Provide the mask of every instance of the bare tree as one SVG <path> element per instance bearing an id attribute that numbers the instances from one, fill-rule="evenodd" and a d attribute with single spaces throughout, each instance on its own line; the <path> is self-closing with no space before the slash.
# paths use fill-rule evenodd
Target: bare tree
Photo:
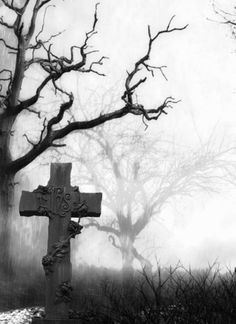
<path id="1" fill-rule="evenodd" d="M 120 108 L 105 114 L 101 113 L 89 120 L 78 120 L 62 124 L 66 119 L 67 113 L 74 103 L 74 94 L 59 86 L 59 81 L 70 72 L 87 73 L 103 76 L 98 68 L 102 65 L 106 57 L 101 55 L 98 59 L 93 56 L 97 51 L 90 49 L 89 44 L 92 38 L 97 32 L 98 17 L 97 12 L 98 5 L 96 5 L 92 27 L 85 35 L 82 44 L 70 46 L 69 51 L 69 56 L 64 56 L 53 48 L 53 43 L 62 32 L 54 34 L 47 38 L 44 35 L 46 11 L 54 0 L 35 0 L 34 2 L 27 0 L 17 3 L 13 0 L 1 0 L 3 5 L 16 17 L 10 22 L 4 17 L 0 17 L 0 24 L 2 28 L 7 30 L 11 37 L 5 38 L 1 36 L 0 41 L 14 59 L 14 69 L 2 68 L 0 72 L 0 97 L 1 101 L 0 110 L 0 189 L 1 221 L 0 226 L 1 230 L 0 245 L 5 247 L 4 254 L 7 254 L 8 238 L 8 225 L 9 207 L 12 203 L 12 198 L 14 186 L 14 178 L 17 172 L 21 170 L 49 148 L 61 146 L 58 141 L 72 132 L 90 129 L 111 120 L 119 118 L 129 114 L 140 116 L 144 121 L 157 120 L 170 106 L 176 102 L 172 97 L 165 98 L 162 103 L 152 108 L 146 108 L 140 103 L 134 103 L 134 95 L 137 89 L 148 79 L 139 77 L 139 73 L 143 69 L 152 74 L 156 69 L 161 71 L 162 67 L 156 67 L 149 64 L 152 48 L 156 40 L 162 35 L 183 30 L 188 26 L 179 27 L 172 27 L 173 16 L 165 29 L 153 34 L 149 25 L 148 30 L 148 44 L 143 56 L 135 62 L 133 67 L 127 74 L 124 84 L 124 90 L 121 96 Z M 38 115 L 41 125 L 41 131 L 36 142 L 26 135 L 23 140 L 27 140 L 31 145 L 30 149 L 14 159 L 10 150 L 10 141 L 14 140 L 13 126 L 19 117 L 27 113 Z M 43 95 L 45 95 L 49 86 L 54 87 L 56 97 L 60 93 L 64 99 L 54 115 L 48 113 L 43 119 L 38 108 Z M 40 70 L 41 75 L 34 93 L 27 96 L 22 94 L 27 84 L 26 73 L 36 67 Z M 6 263 L 0 255 L 3 270 Z M 42 17 L 42 26 L 38 22 L 40 17 Z"/>
<path id="2" fill-rule="evenodd" d="M 140 131 L 134 131 L 124 124 L 122 129 L 111 123 L 81 133 L 79 138 L 75 137 L 73 144 L 63 149 L 63 155 L 79 165 L 80 183 L 83 178 L 86 184 L 93 184 L 97 190 L 101 190 L 104 195 L 103 202 L 104 212 L 107 216 L 98 222 L 92 218 L 84 227 L 93 227 L 100 231 L 105 232 L 112 245 L 120 251 L 124 270 L 132 269 L 134 260 L 138 260 L 142 267 L 151 268 L 151 262 L 137 249 L 136 242 L 153 219 L 157 220 L 161 215 L 164 209 L 171 201 L 188 197 L 195 197 L 202 192 L 214 193 L 221 190 L 223 184 L 235 183 L 234 173 L 236 165 L 233 155 L 235 151 L 235 147 L 230 147 L 222 140 L 218 145 L 213 133 L 205 144 L 201 144 L 198 148 L 185 147 L 166 139 L 160 134 L 152 138 Z M 110 101 L 108 106 L 112 106 L 117 99 L 113 91 L 109 91 Z M 106 109 L 104 102 L 108 101 L 100 98 L 101 111 Z M 88 108 L 84 107 L 83 111 L 87 112 Z M 100 99 L 91 100 L 92 102 Z"/>
<path id="3" fill-rule="evenodd" d="M 214 0 L 213 0 L 212 4 L 213 8 L 214 11 L 219 18 L 220 20 L 218 21 L 222 24 L 224 24 L 230 27 L 231 31 L 233 36 L 236 37 L 236 8 L 233 3 L 222 3 L 222 5 Z"/>

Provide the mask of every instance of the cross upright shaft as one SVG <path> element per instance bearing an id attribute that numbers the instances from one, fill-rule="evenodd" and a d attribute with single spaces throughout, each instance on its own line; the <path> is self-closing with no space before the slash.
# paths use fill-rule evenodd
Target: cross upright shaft
<path id="1" fill-rule="evenodd" d="M 78 223 L 71 220 L 71 217 L 99 217 L 101 212 L 101 205 L 102 193 L 80 193 L 78 187 L 72 187 L 70 183 L 71 163 L 53 163 L 51 166 L 50 178 L 47 186 L 40 186 L 32 192 L 23 191 L 20 203 L 20 216 L 45 216 L 49 217 L 48 238 L 47 255 L 43 257 L 42 262 L 45 271 L 46 279 L 46 320 L 68 320 L 69 314 L 69 306 L 71 298 L 71 273 L 70 250 L 70 239 L 75 237 L 75 235 L 80 233 L 82 228 Z"/>

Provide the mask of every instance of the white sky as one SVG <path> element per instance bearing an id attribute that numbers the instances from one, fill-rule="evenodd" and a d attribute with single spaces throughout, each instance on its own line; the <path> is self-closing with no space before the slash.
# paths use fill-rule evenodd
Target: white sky
<path id="1" fill-rule="evenodd" d="M 168 83 L 159 75 L 150 79 L 139 93 L 139 99 L 151 108 L 169 95 L 182 100 L 172 111 L 157 122 L 152 122 L 148 130 L 152 135 L 161 130 L 170 135 L 174 135 L 177 142 L 190 145 L 197 145 L 200 136 L 203 141 L 210 135 L 215 126 L 219 133 L 227 132 L 231 142 L 235 144 L 236 100 L 236 42 L 231 35 L 230 29 L 225 25 L 216 23 L 220 19 L 215 15 L 210 0 L 100 0 L 98 33 L 92 40 L 94 47 L 100 49 L 101 55 L 109 56 L 109 60 L 105 62 L 103 70 L 107 75 L 106 79 L 93 76 L 84 77 L 85 81 L 80 83 L 80 95 L 85 97 L 89 89 L 107 87 L 123 80 L 127 70 L 132 69 L 132 63 L 145 52 L 147 41 L 147 25 L 149 24 L 153 32 L 165 28 L 171 16 L 176 15 L 172 25 L 178 27 L 190 24 L 186 30 L 163 36 L 153 47 L 151 62 L 155 65 L 168 65 L 166 72 Z M 220 195 L 193 200 L 174 209 L 167 209 L 163 215 L 165 228 L 157 224 L 149 227 L 144 236 L 156 238 L 153 242 L 146 240 L 147 247 L 155 245 L 159 248 L 150 250 L 152 258 L 156 258 L 163 263 L 174 263 L 180 260 L 186 265 L 205 266 L 216 259 L 224 265 L 236 265 L 236 234 L 235 236 L 236 220 L 234 201 L 235 193 L 226 191 Z M 66 47 L 82 41 L 84 34 L 91 26 L 95 1 L 77 0 L 68 0 L 64 2 L 58 0 L 58 7 L 48 9 L 46 26 L 51 33 L 66 29 L 56 47 L 58 51 L 65 48 L 64 54 L 68 53 Z M 119 256 L 108 243 L 104 243 L 104 237 L 93 232 L 91 240 L 89 231 L 76 240 L 80 247 L 78 253 L 82 261 L 93 264 L 120 266 Z M 46 181 L 48 176 L 45 172 L 41 177 Z M 38 177 L 34 182 L 34 186 L 38 185 Z M 70 88 L 75 89 L 75 85 L 71 83 Z"/>

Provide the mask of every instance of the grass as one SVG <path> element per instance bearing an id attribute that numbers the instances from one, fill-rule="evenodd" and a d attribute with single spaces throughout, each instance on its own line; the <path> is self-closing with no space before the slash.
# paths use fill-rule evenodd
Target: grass
<path id="1" fill-rule="evenodd" d="M 165 269 L 159 267 L 152 273 L 141 272 L 137 271 L 125 277 L 121 272 L 117 271 L 91 267 L 81 266 L 73 282 L 73 299 L 72 308 L 77 311 L 77 315 L 89 319 L 96 319 L 97 323 L 106 323 L 161 324 L 167 323 L 172 324 L 196 323 L 229 324 L 236 323 L 236 278 L 235 273 L 229 270 L 222 275 L 217 265 L 212 265 L 206 270 L 197 270 L 187 269 L 181 266 Z M 31 270 L 30 274 L 21 269 L 15 279 L 9 282 L 5 280 L 0 283 L 1 292 L 0 309 L 4 310 L 35 306 L 44 304 L 44 281 L 43 274 Z"/>

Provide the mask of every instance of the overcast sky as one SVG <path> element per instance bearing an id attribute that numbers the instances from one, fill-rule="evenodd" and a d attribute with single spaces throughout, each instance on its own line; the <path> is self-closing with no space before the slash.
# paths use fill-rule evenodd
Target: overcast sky
<path id="1" fill-rule="evenodd" d="M 236 135 L 235 129 L 236 119 L 236 41 L 232 36 L 230 28 L 223 24 L 217 23 L 221 20 L 215 14 L 210 0 L 101 0 L 98 10 L 99 18 L 98 33 L 92 40 L 94 47 L 100 50 L 101 55 L 109 56 L 102 69 L 108 77 L 102 78 L 94 76 L 85 77 L 86 82 L 81 82 L 79 89 L 80 97 L 85 101 L 90 89 L 102 90 L 116 83 L 121 87 L 127 70 L 132 69 L 132 63 L 144 54 L 147 44 L 147 25 L 150 25 L 153 33 L 166 27 L 170 19 L 174 15 L 173 26 L 180 27 L 189 24 L 186 30 L 164 35 L 154 44 L 151 59 L 152 65 L 167 65 L 165 72 L 168 82 L 158 72 L 155 77 L 149 79 L 138 95 L 138 99 L 149 108 L 161 103 L 169 95 L 181 100 L 168 115 L 150 124 L 147 133 L 152 134 L 161 131 L 170 136 L 174 137 L 176 142 L 193 147 L 206 140 L 214 130 L 218 139 L 225 134 L 232 147 L 235 143 Z M 216 259 L 224 265 L 236 265 L 236 235 L 235 194 L 233 190 L 225 189 L 221 194 L 197 198 L 164 211 L 162 225 L 155 223 L 145 232 L 147 245 L 143 250 L 150 248 L 152 258 L 156 258 L 164 264 L 176 263 L 180 259 L 185 265 L 204 266 Z M 91 26 L 95 1 L 79 0 L 58 1 L 57 8 L 49 8 L 46 21 L 45 36 L 65 29 L 54 48 L 67 54 L 70 45 L 82 42 L 84 34 Z M 93 233 L 93 239 L 79 238 L 80 246 L 78 253 L 81 260 L 90 264 L 120 266 L 119 256 L 108 243 L 104 243 L 104 237 Z M 77 89 L 72 77 L 67 83 L 68 89 Z M 41 175 L 47 181 L 48 175 L 46 171 Z M 37 186 L 38 177 L 31 186 Z M 225 1 L 218 1 L 219 7 Z M 148 238 L 152 237 L 151 243 Z"/>

